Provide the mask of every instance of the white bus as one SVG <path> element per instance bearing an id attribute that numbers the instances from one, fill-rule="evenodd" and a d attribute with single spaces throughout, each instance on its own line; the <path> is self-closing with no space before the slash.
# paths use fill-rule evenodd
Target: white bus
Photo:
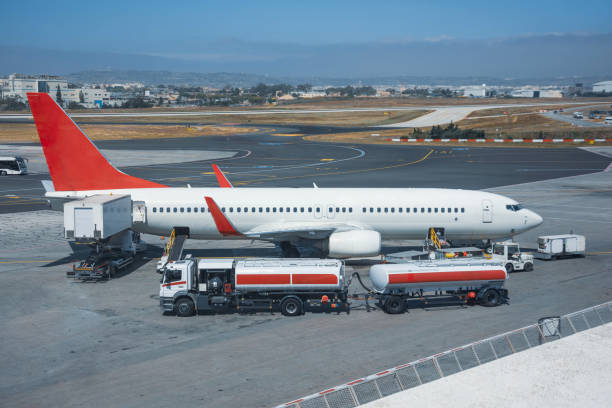
<path id="1" fill-rule="evenodd" d="M 0 157 L 0 176 L 11 175 L 20 175 L 27 174 L 27 168 L 26 161 L 21 157 Z"/>

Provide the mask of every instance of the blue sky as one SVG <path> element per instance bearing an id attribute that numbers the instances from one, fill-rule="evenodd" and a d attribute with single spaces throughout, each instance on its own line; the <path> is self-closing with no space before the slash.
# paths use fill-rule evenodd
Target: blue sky
<path id="1" fill-rule="evenodd" d="M 483 39 L 520 36 L 547 33 L 603 33 L 612 31 L 612 1 L 597 0 L 588 2 L 535 0 L 529 1 L 383 1 L 231 1 L 56 1 L 7 1 L 3 6 L 0 42 L 6 45 L 36 46 L 69 50 L 86 50 L 94 47 L 101 51 L 140 53 L 170 53 L 174 50 L 186 51 L 200 43 L 219 42 L 230 39 L 260 42 L 283 42 L 307 44 L 324 44 L 452 39 Z"/>
<path id="2" fill-rule="evenodd" d="M 9 1 L 3 4 L 0 20 L 0 72 L 45 72 L 66 73 L 90 69 L 138 69 L 210 72 L 241 72 L 274 75 L 370 76 L 389 75 L 467 75 L 522 76 L 612 75 L 612 0 L 595 0 L 584 2 L 551 0 L 473 1 L 320 1 L 316 0 L 294 1 L 113 1 Z"/>

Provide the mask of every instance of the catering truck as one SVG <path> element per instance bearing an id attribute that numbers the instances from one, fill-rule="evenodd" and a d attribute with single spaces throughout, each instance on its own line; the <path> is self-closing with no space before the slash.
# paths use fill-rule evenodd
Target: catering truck
<path id="1" fill-rule="evenodd" d="M 569 234 L 559 235 L 541 236 L 537 238 L 538 249 L 535 254 L 535 258 L 549 260 L 562 257 L 577 256 L 582 257 L 586 256 L 586 251 L 585 238 L 583 235 Z"/>
<path id="2" fill-rule="evenodd" d="M 307 312 L 350 312 L 350 305 L 347 300 L 348 287 L 345 282 L 345 267 L 343 261 L 332 259 L 195 259 L 188 255 L 185 259 L 168 263 L 164 268 L 160 285 L 160 306 L 163 312 L 172 312 L 182 317 L 204 312 L 232 312 L 280 311 L 284 316 L 297 316 Z"/>
<path id="3" fill-rule="evenodd" d="M 496 306 L 502 303 L 508 296 L 508 291 L 503 287 L 509 275 L 502 263 L 484 259 L 469 261 L 453 261 L 437 260 L 396 264 L 378 264 L 370 267 L 370 278 L 373 287 L 373 291 L 377 293 L 380 304 L 385 312 L 392 314 L 403 313 L 407 307 L 407 301 L 412 298 L 419 299 L 428 299 L 452 296 L 469 303 L 478 303 L 485 306 Z"/>

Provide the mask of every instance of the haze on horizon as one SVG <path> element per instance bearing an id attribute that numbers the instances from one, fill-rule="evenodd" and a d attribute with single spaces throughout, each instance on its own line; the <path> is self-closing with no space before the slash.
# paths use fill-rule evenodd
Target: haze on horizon
<path id="1" fill-rule="evenodd" d="M 612 2 L 597 0 L 584 4 L 557 1 L 471 2 L 436 1 L 427 3 L 390 0 L 382 4 L 359 1 L 316 2 L 187 1 L 176 4 L 160 1 L 108 2 L 9 2 L 3 6 L 3 23 L 0 27 L 0 75 L 12 72 L 65 74 L 85 70 L 117 69 L 210 72 L 236 72 L 280 76 L 363 77 L 408 75 L 524 77 L 603 76 L 612 74 Z"/>

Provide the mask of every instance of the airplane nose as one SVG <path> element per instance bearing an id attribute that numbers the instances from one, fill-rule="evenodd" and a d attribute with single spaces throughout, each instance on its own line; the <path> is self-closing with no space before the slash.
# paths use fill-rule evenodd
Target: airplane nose
<path id="1" fill-rule="evenodd" d="M 529 211 L 528 218 L 528 223 L 530 228 L 533 228 L 538 226 L 542 224 L 543 222 L 543 218 L 539 215 L 533 211 Z"/>

